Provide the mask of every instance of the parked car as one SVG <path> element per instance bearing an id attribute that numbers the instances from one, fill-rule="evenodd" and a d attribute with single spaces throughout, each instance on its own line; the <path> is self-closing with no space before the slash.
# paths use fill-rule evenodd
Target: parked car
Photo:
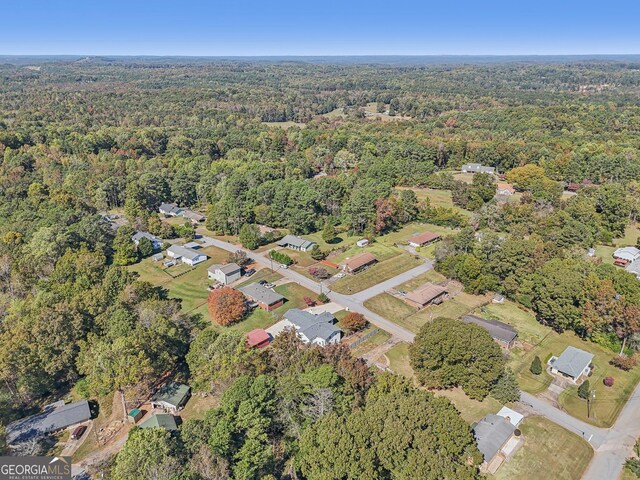
<path id="1" fill-rule="evenodd" d="M 275 287 L 275 284 L 273 283 L 267 283 L 264 285 L 266 288 L 270 288 L 270 289 Z"/>
<path id="2" fill-rule="evenodd" d="M 284 269 L 288 269 L 288 266 L 284 264 L 282 264 L 281 263 L 280 268 Z"/>
<path id="3" fill-rule="evenodd" d="M 256 273 L 256 270 L 252 268 L 253 269 L 246 270 L 245 272 L 245 276 L 249 277 Z"/>
<path id="4" fill-rule="evenodd" d="M 345 277 L 346 275 L 346 273 L 342 272 L 339 273 L 334 276 L 339 279 Z"/>
<path id="5" fill-rule="evenodd" d="M 266 280 L 261 280 L 257 282 L 258 284 L 266 286 L 267 282 Z"/>
<path id="6" fill-rule="evenodd" d="M 76 428 L 72 433 L 70 437 L 72 440 L 76 440 L 82 437 L 82 436 L 85 432 L 88 426 L 82 425 Z"/>

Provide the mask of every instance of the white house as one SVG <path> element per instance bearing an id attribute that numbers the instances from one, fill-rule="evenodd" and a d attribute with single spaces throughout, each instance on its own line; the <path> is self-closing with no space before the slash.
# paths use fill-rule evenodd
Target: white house
<path id="1" fill-rule="evenodd" d="M 184 246 L 177 245 L 173 245 L 166 250 L 167 256 L 173 258 L 182 262 L 188 265 L 193 266 L 202 262 L 209 258 L 204 254 L 192 248 L 188 248 Z"/>
<path id="2" fill-rule="evenodd" d="M 492 174 L 496 172 L 494 167 L 488 167 L 478 163 L 467 163 L 460 168 L 463 173 L 488 173 Z"/>
<path id="3" fill-rule="evenodd" d="M 312 250 L 317 245 L 316 242 L 292 235 L 285 235 L 282 239 L 275 243 L 279 246 L 289 248 L 289 249 L 302 251 L 304 252 Z"/>
<path id="4" fill-rule="evenodd" d="M 640 259 L 640 249 L 634 247 L 628 246 L 630 247 L 625 247 L 619 248 L 613 252 L 613 258 L 625 260 L 628 262 L 633 262 L 638 259 Z"/>
<path id="5" fill-rule="evenodd" d="M 224 285 L 227 285 L 241 278 L 241 267 L 234 263 L 231 263 L 223 265 L 213 265 L 208 268 L 208 278 L 216 281 Z"/>
<path id="6" fill-rule="evenodd" d="M 578 383 L 580 379 L 588 377 L 590 372 L 590 368 L 594 355 L 572 346 L 568 346 L 559 357 L 552 356 L 548 362 L 552 374 L 559 374 L 573 381 L 573 383 Z"/>
<path id="7" fill-rule="evenodd" d="M 300 338 L 304 343 L 322 346 L 338 343 L 341 339 L 342 331 L 335 324 L 337 320 L 331 313 L 325 311 L 319 314 L 315 314 L 295 308 L 287 311 L 284 315 L 282 320 L 266 330 L 273 338 L 288 328 L 295 328 Z"/>
<path id="8" fill-rule="evenodd" d="M 152 245 L 154 250 L 160 250 L 162 247 L 162 240 L 159 238 L 147 232 L 138 231 L 132 236 L 132 240 L 137 247 L 141 239 L 146 237 L 150 241 Z"/>

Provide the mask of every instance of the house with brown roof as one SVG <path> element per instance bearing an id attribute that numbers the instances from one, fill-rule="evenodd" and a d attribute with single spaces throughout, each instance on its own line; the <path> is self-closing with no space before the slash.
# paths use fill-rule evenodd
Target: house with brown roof
<path id="1" fill-rule="evenodd" d="M 430 304 L 440 304 L 446 298 L 448 291 L 446 287 L 428 282 L 429 283 L 424 284 L 416 289 L 406 294 L 404 297 L 405 302 L 416 309 L 420 309 Z"/>
<path id="2" fill-rule="evenodd" d="M 515 194 L 515 190 L 513 186 L 512 185 L 508 183 L 498 182 L 496 187 L 496 191 L 497 195 L 511 196 L 511 195 Z"/>
<path id="3" fill-rule="evenodd" d="M 421 247 L 437 240 L 441 237 L 440 235 L 432 232 L 424 231 L 426 232 L 419 233 L 412 236 L 409 240 L 409 245 L 412 247 Z"/>
<path id="4" fill-rule="evenodd" d="M 368 252 L 364 252 L 344 261 L 344 262 L 340 264 L 340 268 L 344 271 L 350 273 L 355 273 L 371 265 L 377 261 L 376 257 L 372 254 Z"/>
<path id="5" fill-rule="evenodd" d="M 250 347 L 259 348 L 263 348 L 269 345 L 271 341 L 271 337 L 268 332 L 260 328 L 258 328 L 251 331 L 246 334 L 247 339 L 247 343 Z"/>

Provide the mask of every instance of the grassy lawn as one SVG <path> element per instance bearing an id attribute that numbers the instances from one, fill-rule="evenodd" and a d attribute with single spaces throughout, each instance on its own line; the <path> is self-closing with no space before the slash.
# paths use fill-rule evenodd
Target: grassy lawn
<path id="1" fill-rule="evenodd" d="M 238 284 L 237 287 L 244 286 L 250 284 L 255 283 L 261 280 L 264 280 L 270 283 L 272 283 L 282 278 L 282 275 L 277 272 L 273 272 L 268 268 L 259 269 L 255 274 L 250 277 L 245 277 L 245 280 Z"/>
<path id="2" fill-rule="evenodd" d="M 616 248 L 616 247 L 601 245 L 596 245 L 595 250 L 595 255 L 602 259 L 603 263 L 614 264 L 614 259 L 612 255 Z"/>
<path id="3" fill-rule="evenodd" d="M 524 444 L 512 459 L 502 465 L 494 476 L 488 474 L 488 478 L 493 478 L 497 480 L 527 480 L 542 477 L 555 480 L 579 480 L 592 458 L 593 450 L 587 442 L 573 433 L 541 417 L 531 417 L 524 419 L 520 426 L 524 440 Z"/>
<path id="4" fill-rule="evenodd" d="M 493 398 L 488 396 L 482 401 L 475 400 L 468 397 L 460 387 L 446 390 L 437 390 L 433 391 L 434 395 L 448 398 L 456 407 L 460 412 L 463 419 L 470 424 L 478 421 L 486 415 L 490 413 L 495 413 L 500 410 L 501 404 Z"/>
<path id="5" fill-rule="evenodd" d="M 328 257 L 327 260 L 336 263 L 340 263 L 348 258 L 350 258 L 362 253 L 367 252 L 373 254 L 379 262 L 395 257 L 404 253 L 406 253 L 405 250 L 392 246 L 382 241 L 377 240 L 371 243 L 366 247 L 362 248 L 357 246 L 354 244 L 344 251 L 336 255 Z"/>
<path id="6" fill-rule="evenodd" d="M 355 357 L 359 357 L 367 353 L 377 347 L 383 344 L 392 337 L 390 334 L 383 330 L 379 329 L 376 333 L 363 342 L 351 349 L 351 354 Z M 369 326 L 366 330 L 362 332 L 362 335 L 366 335 L 372 330 L 376 328 Z"/>
<path id="7" fill-rule="evenodd" d="M 618 246 L 635 246 L 640 235 L 640 224 L 631 224 L 626 227 L 625 231 L 625 235 L 621 238 L 615 239 L 613 243 Z"/>
<path id="8" fill-rule="evenodd" d="M 377 238 L 376 242 L 388 245 L 407 244 L 411 236 L 415 234 L 427 231 L 439 234 L 443 236 L 447 236 L 457 233 L 457 230 L 446 227 L 438 226 L 426 223 L 410 223 L 395 231 L 386 234 Z"/>
<path id="9" fill-rule="evenodd" d="M 425 323 L 435 318 L 442 316 L 450 318 L 458 318 L 467 314 L 488 301 L 488 297 L 472 295 L 463 292 L 448 300 L 439 305 L 431 305 L 419 311 L 408 305 L 402 300 L 387 293 L 380 294 L 367 300 L 364 305 L 374 312 L 416 333 L 418 332 Z"/>
<path id="10" fill-rule="evenodd" d="M 446 277 L 434 270 L 431 270 L 419 275 L 408 281 L 401 284 L 396 288 L 399 290 L 403 290 L 408 292 L 415 289 L 420 286 L 428 282 L 439 283 L 447 279 Z"/>
<path id="11" fill-rule="evenodd" d="M 330 243 L 325 242 L 322 238 L 321 231 L 310 234 L 302 236 L 317 243 L 320 249 L 324 251 L 329 251 L 338 248 L 348 247 L 353 245 L 363 237 L 361 236 L 349 236 L 347 232 L 339 232 L 336 238 Z"/>
<path id="12" fill-rule="evenodd" d="M 618 480 L 637 480 L 638 478 L 635 474 L 628 469 L 627 468 L 623 468 L 622 472 L 618 478 Z"/>
<path id="13" fill-rule="evenodd" d="M 439 190 L 427 188 L 397 187 L 396 190 L 411 190 L 415 192 L 418 199 L 419 200 L 429 199 L 431 206 L 452 208 L 456 210 L 460 213 L 468 217 L 471 216 L 471 212 L 455 206 L 452 201 L 452 195 L 450 190 Z"/>
<path id="14" fill-rule="evenodd" d="M 321 263 L 314 260 L 312 265 L 305 266 L 295 265 L 290 268 L 303 275 L 315 281 L 319 281 L 319 279 L 312 276 L 309 272 L 309 268 L 312 266 L 319 268 L 323 268 L 332 276 L 338 273 L 340 270 Z"/>
<path id="15" fill-rule="evenodd" d="M 381 261 L 365 270 L 354 275 L 349 275 L 332 284 L 332 290 L 344 294 L 351 294 L 359 292 L 396 276 L 421 264 L 421 261 L 407 254 L 403 254 L 387 260 Z"/>
<path id="16" fill-rule="evenodd" d="M 517 347 L 511 350 L 508 363 L 517 375 L 521 389 L 533 394 L 539 393 L 547 388 L 552 379 L 546 372 L 537 377 L 529 372 L 530 363 L 537 354 L 543 362 L 550 355 L 560 355 L 566 347 L 571 345 L 594 354 L 595 370 L 589 379 L 591 386 L 596 392 L 596 398 L 592 405 L 592 419 L 587 419 L 585 401 L 577 397 L 577 387 L 572 387 L 564 391 L 559 400 L 562 407 L 571 415 L 600 427 L 608 427 L 613 424 L 620 410 L 626 402 L 633 389 L 640 379 L 640 366 L 626 373 L 608 364 L 615 353 L 601 347 L 595 343 L 584 341 L 571 332 L 557 333 L 537 323 L 533 316 L 516 308 L 507 302 L 503 305 L 489 305 L 485 312 L 493 312 L 493 317 L 515 326 L 521 337 L 527 344 L 522 348 Z M 603 386 L 603 377 L 612 376 L 615 381 L 614 387 Z"/>
<path id="17" fill-rule="evenodd" d="M 185 421 L 191 419 L 203 419 L 207 411 L 218 406 L 219 402 L 219 398 L 217 396 L 209 394 L 207 397 L 203 397 L 199 394 L 193 394 L 185 406 L 180 412 L 180 417 Z"/>
<path id="18" fill-rule="evenodd" d="M 413 378 L 413 371 L 410 364 L 408 350 L 409 345 L 403 342 L 398 344 L 392 348 L 385 354 L 389 361 L 391 370 L 395 373 L 409 378 Z"/>

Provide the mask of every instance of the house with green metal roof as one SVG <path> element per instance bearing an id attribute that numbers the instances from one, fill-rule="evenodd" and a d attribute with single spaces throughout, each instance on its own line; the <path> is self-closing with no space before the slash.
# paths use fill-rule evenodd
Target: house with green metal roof
<path id="1" fill-rule="evenodd" d="M 152 408 L 159 409 L 170 412 L 175 413 L 182 409 L 190 397 L 191 388 L 187 385 L 175 382 L 168 382 L 156 391 L 151 400 L 151 404 Z"/>
<path id="2" fill-rule="evenodd" d="M 169 431 L 173 431 L 177 430 L 177 425 L 174 416 L 170 414 L 159 413 L 153 415 L 139 425 L 139 427 L 144 429 L 155 428 L 163 428 Z"/>

